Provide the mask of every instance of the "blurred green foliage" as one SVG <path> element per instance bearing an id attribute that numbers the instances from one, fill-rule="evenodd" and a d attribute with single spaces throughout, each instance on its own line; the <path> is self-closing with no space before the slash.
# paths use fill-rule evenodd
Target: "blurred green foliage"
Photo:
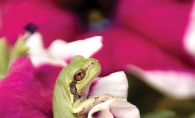
<path id="1" fill-rule="evenodd" d="M 0 38 L 0 79 L 2 79 L 7 73 L 9 67 L 13 60 L 19 57 L 20 56 L 25 55 L 28 51 L 29 49 L 30 48 L 25 45 L 26 39 L 24 37 L 20 36 L 19 36 L 18 40 L 16 42 L 13 46 L 14 47 L 9 47 L 9 46 L 6 41 L 6 38 Z"/>

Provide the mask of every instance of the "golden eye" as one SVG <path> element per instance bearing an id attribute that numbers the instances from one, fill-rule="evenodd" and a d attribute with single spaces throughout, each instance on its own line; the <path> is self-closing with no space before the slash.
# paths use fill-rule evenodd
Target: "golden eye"
<path id="1" fill-rule="evenodd" d="M 82 80 L 85 76 L 86 74 L 84 69 L 81 69 L 77 71 L 74 76 L 74 79 L 78 81 Z"/>

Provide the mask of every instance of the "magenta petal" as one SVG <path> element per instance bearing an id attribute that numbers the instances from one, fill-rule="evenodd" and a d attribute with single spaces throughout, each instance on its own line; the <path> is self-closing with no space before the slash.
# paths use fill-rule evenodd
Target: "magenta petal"
<path id="1" fill-rule="evenodd" d="M 15 60 L 13 64 L 12 63 L 11 68 L 8 75 L 4 78 L 2 80 L 0 83 L 0 116 L 3 117 L 19 117 L 17 118 L 26 117 L 34 117 L 45 118 L 52 117 L 51 100 L 48 102 L 45 97 L 42 93 L 40 87 L 41 82 L 35 79 L 33 79 L 35 74 L 34 69 L 28 57 L 24 56 Z M 55 83 L 50 83 L 53 84 Z"/>
<path id="2" fill-rule="evenodd" d="M 182 71 L 191 70 L 195 70 L 195 65 L 194 61 L 187 58 L 188 57 L 181 58 L 171 53 L 167 50 L 160 48 L 159 45 L 154 44 L 154 43 L 147 40 L 146 41 L 147 37 L 144 37 L 132 31 L 128 31 L 124 29 L 120 28 L 114 28 L 107 30 L 101 34 L 103 37 L 103 48 L 93 56 L 97 59 L 98 59 L 102 66 L 102 73 L 100 74 L 107 75 L 114 71 L 125 70 L 128 65 L 134 65 L 141 68 L 145 70 L 175 70 Z M 99 34 L 94 34 L 94 32 L 86 34 L 81 37 L 87 37 L 97 35 L 101 35 Z"/>
<path id="3" fill-rule="evenodd" d="M 119 5 L 117 11 L 117 18 L 120 24 L 124 26 L 129 30 L 134 30 L 135 33 L 139 33 L 147 38 L 148 41 L 154 42 L 154 44 L 167 49 L 172 53 L 174 53 L 178 55 L 179 56 L 186 55 L 185 53 L 183 42 L 183 37 L 186 30 L 186 28 L 188 24 L 190 11 L 192 7 L 194 1 L 192 0 L 159 0 L 124 0 L 119 2 Z"/>
<path id="4" fill-rule="evenodd" d="M 16 1 L 10 0 L 2 0 L 4 1 L 0 1 L 1 7 L 1 18 L 0 20 L 2 24 L 2 26 L 0 29 L 0 37 L 4 36 L 8 38 L 8 43 L 13 44 L 16 40 L 19 34 L 23 34 L 24 32 L 24 28 L 23 28 L 27 23 L 31 22 L 37 25 L 38 27 L 38 32 L 40 32 L 43 36 L 45 46 L 47 47 L 53 40 L 61 38 L 62 39 L 69 39 L 74 36 L 75 33 L 77 29 L 76 26 L 76 20 L 68 11 L 61 9 L 60 8 L 54 0 L 14 0 Z"/>
<path id="5" fill-rule="evenodd" d="M 23 82 L 27 82 L 32 80 L 34 72 L 34 69 L 29 58 L 30 57 L 25 56 L 21 56 L 23 57 L 20 57 L 13 61 L 10 68 L 9 69 L 7 76 L 2 79 L 0 85 L 1 83 L 1 87 L 4 86 L 9 87 L 7 86 L 5 85 L 8 84 L 9 84 L 13 82 L 14 84 L 16 83 L 22 85 L 21 81 Z"/>
<path id="6" fill-rule="evenodd" d="M 41 96 L 45 98 L 44 99 L 51 105 L 52 101 L 53 91 L 55 83 L 56 80 L 62 68 L 60 67 L 54 66 L 47 64 L 45 65 L 41 65 L 40 67 L 36 68 L 35 75 L 35 80 L 34 80 L 36 84 L 34 84 L 34 88 L 38 89 Z"/>

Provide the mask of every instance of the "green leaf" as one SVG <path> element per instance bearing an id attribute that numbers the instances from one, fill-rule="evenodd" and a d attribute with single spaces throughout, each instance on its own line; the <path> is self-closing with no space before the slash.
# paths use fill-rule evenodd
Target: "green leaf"
<path id="1" fill-rule="evenodd" d="M 1 78 L 6 75 L 8 67 L 9 60 L 8 62 L 9 59 L 7 58 L 9 58 L 8 55 L 8 50 L 6 40 L 5 38 L 1 38 L 0 41 L 0 73 L 1 77 L 0 78 Z"/>
<path id="2" fill-rule="evenodd" d="M 10 55 L 11 55 L 10 59 L 11 61 L 20 56 L 24 55 L 28 52 L 29 48 L 30 47 L 25 46 L 25 41 L 26 41 L 24 37 L 20 36 L 19 37 L 17 41 L 14 45 L 12 49 L 12 51 Z"/>

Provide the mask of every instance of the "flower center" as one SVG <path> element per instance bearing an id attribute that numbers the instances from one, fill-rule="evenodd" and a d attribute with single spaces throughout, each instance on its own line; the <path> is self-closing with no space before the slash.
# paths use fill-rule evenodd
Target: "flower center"
<path id="1" fill-rule="evenodd" d="M 83 0 L 85 1 L 72 0 L 72 2 L 67 2 L 67 1 L 63 3 L 58 3 L 61 5 L 65 8 L 67 8 L 76 14 L 81 24 L 82 30 L 102 30 L 109 27 L 111 24 L 111 18 L 112 18 L 114 14 L 113 13 L 115 7 L 116 1 L 117 0 L 110 0 L 106 1 L 102 0 Z"/>

